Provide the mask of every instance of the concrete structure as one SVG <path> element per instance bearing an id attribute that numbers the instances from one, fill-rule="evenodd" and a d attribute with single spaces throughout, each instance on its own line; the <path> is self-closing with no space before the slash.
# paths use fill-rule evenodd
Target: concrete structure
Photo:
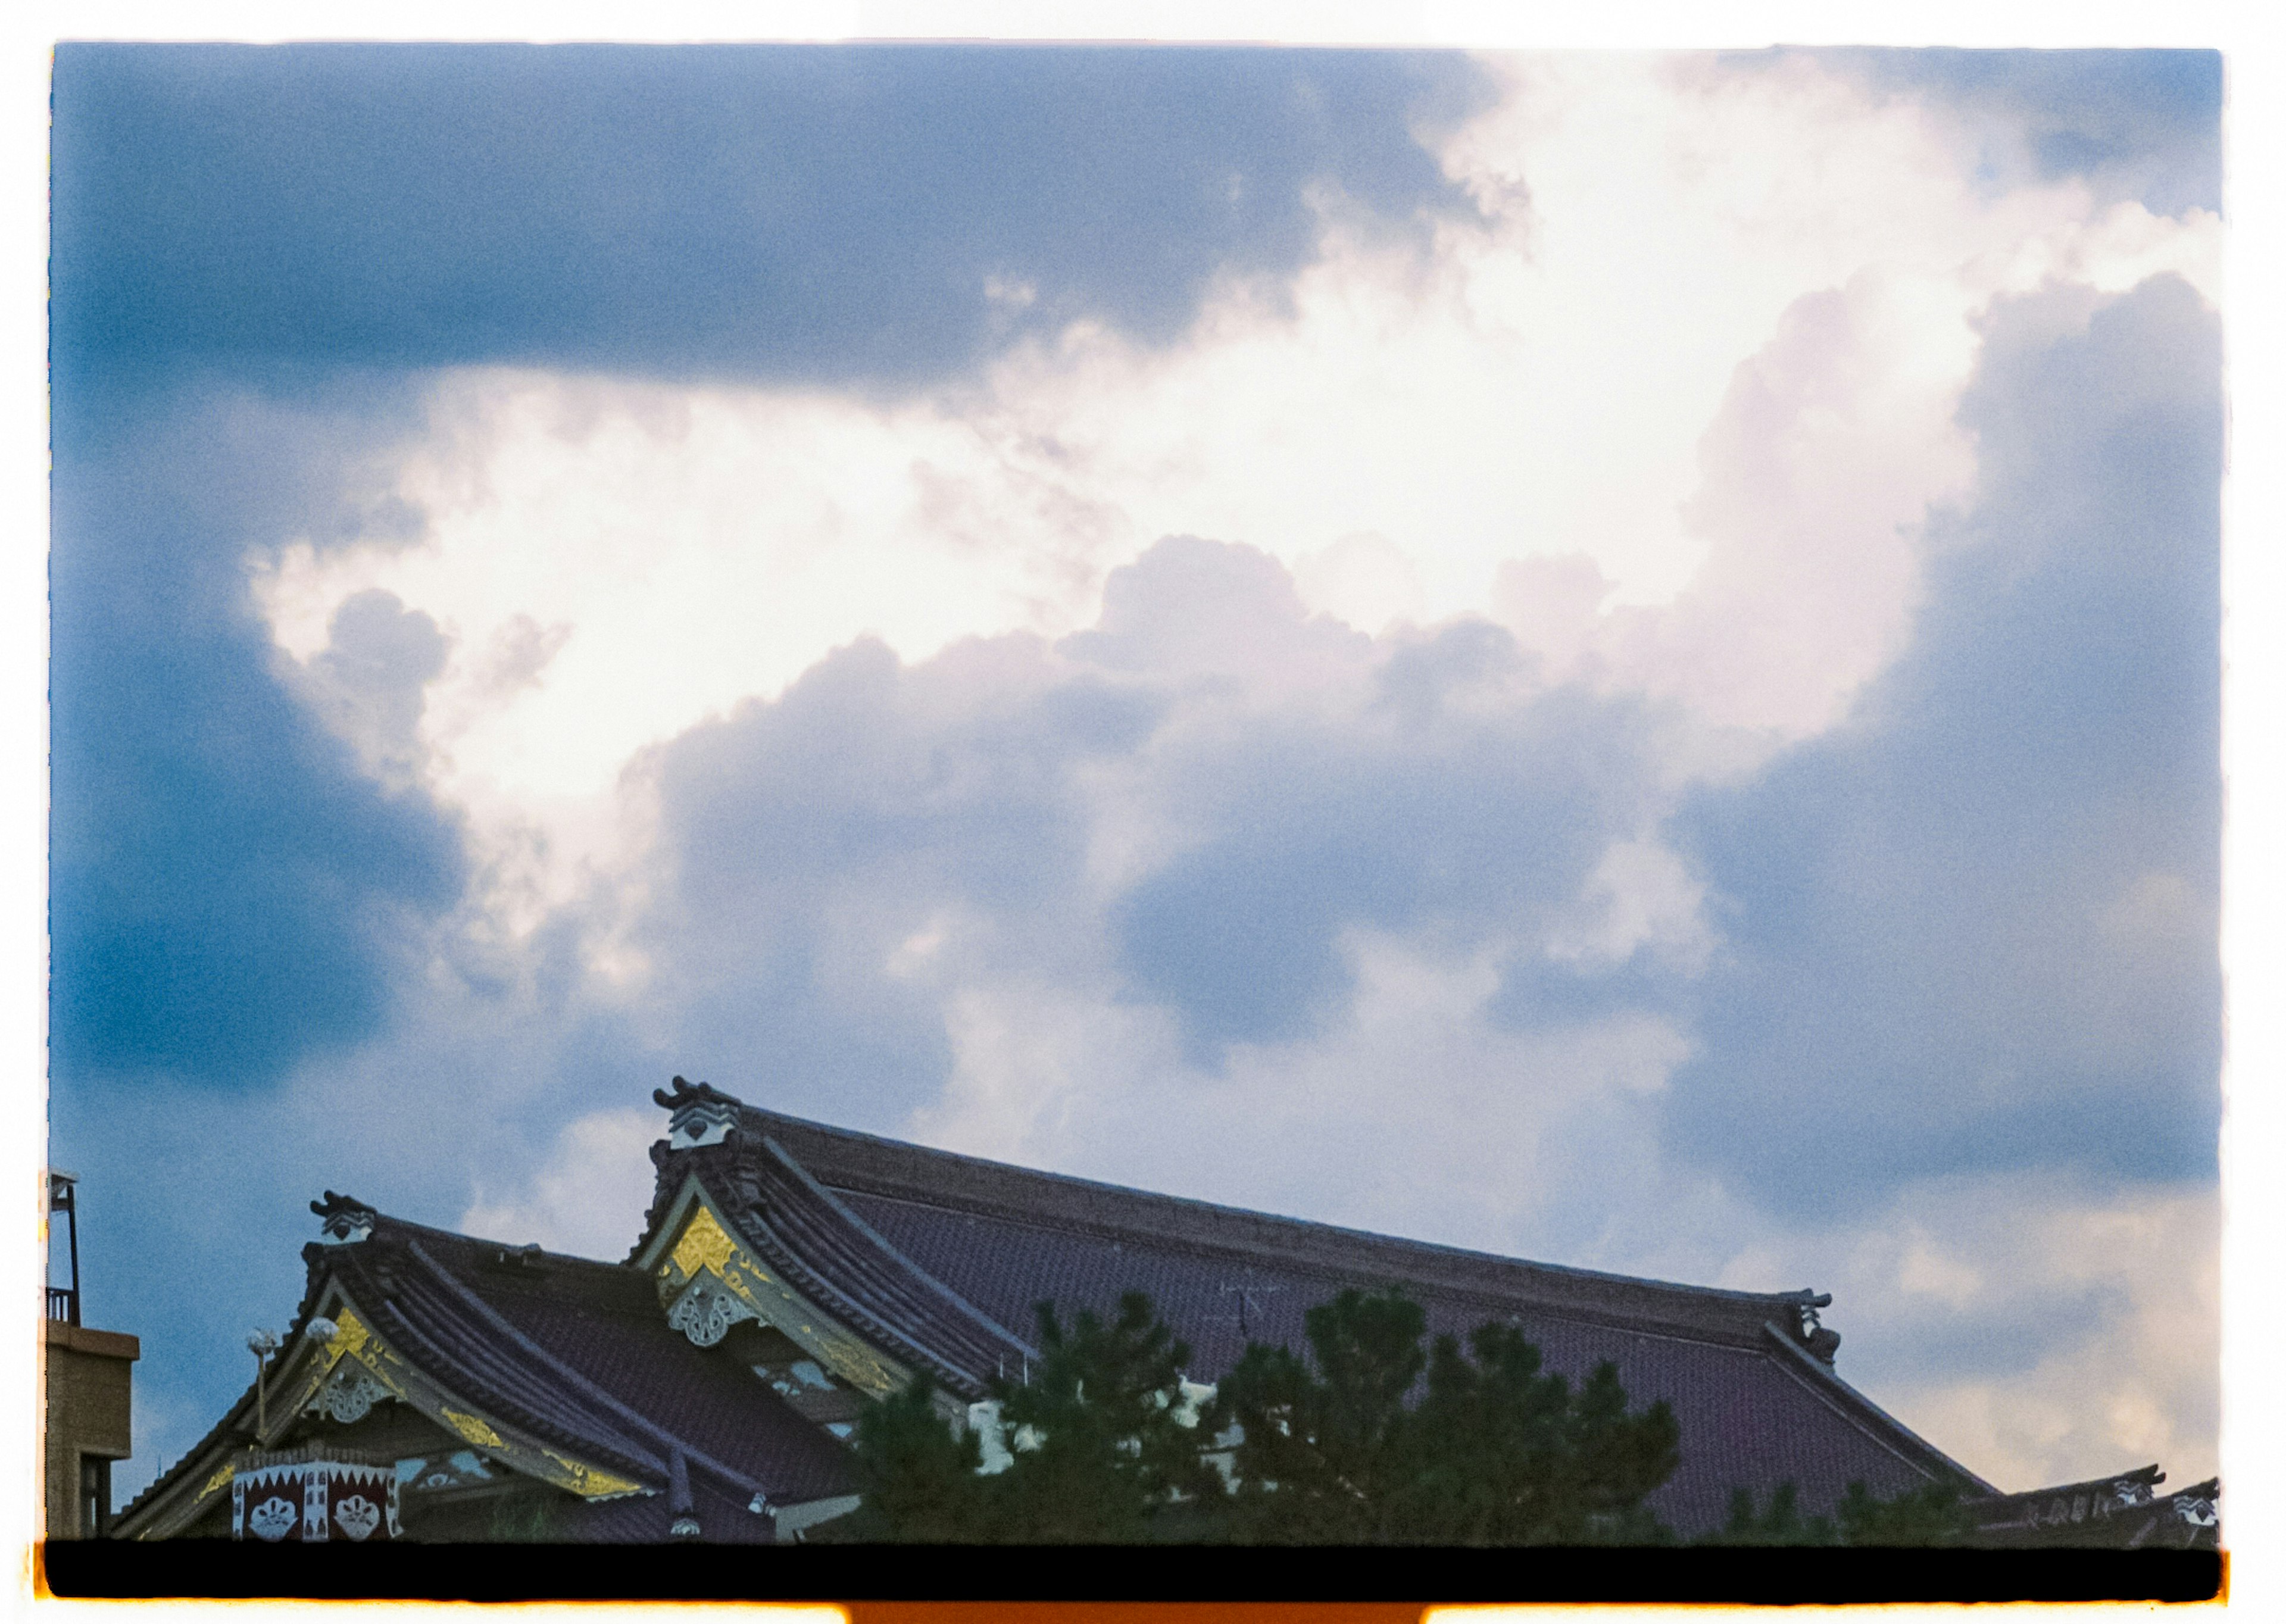
<path id="1" fill-rule="evenodd" d="M 53 1253 L 45 1288 L 42 1363 L 43 1405 L 43 1534 L 51 1539 L 102 1538 L 111 1531 L 111 1465 L 131 1454 L 131 1367 L 140 1355 L 137 1337 L 83 1327 L 76 1218 L 76 1177 L 51 1169 L 47 1175 L 49 1216 L 64 1219 L 69 1283 L 59 1286 L 53 1279 Z"/>
<path id="2" fill-rule="evenodd" d="M 112 1464 L 131 1455 L 131 1373 L 140 1350 L 137 1337 L 48 1319 L 43 1325 L 44 1452 L 45 1459 L 44 1531 L 49 1538 L 99 1538 L 110 1533 Z"/>

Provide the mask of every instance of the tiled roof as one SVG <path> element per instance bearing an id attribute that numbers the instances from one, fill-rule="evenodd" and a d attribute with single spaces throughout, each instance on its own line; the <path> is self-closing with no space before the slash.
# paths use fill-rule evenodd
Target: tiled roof
<path id="1" fill-rule="evenodd" d="M 849 1206 L 769 1139 L 738 1136 L 727 1144 L 678 1153 L 653 1147 L 654 1158 L 672 1156 L 673 1175 L 664 1172 L 650 1224 L 634 1255 L 641 1255 L 686 1179 L 696 1174 L 754 1251 L 819 1307 L 882 1351 L 972 1399 L 983 1396 L 985 1381 L 997 1369 L 1037 1354 L 1024 1339 L 972 1305 L 902 1254 Z"/>
<path id="2" fill-rule="evenodd" d="M 1792 1480 L 1809 1510 L 1831 1506 L 1854 1479 L 1883 1496 L 1948 1478 L 1990 1488 L 1840 1380 L 1803 1325 L 1803 1309 L 1824 1300 L 1805 1292 L 1759 1294 L 1670 1284 L 1504 1258 L 1079 1180 L 855 1133 L 738 1104 L 715 1090 L 682 1084 L 663 1105 L 737 1105 L 737 1131 L 699 1149 L 653 1148 L 661 1178 L 650 1226 L 660 1225 L 682 1182 L 695 1174 L 755 1242 L 797 1253 L 814 1275 L 927 1348 L 929 1366 L 957 1366 L 970 1392 L 1029 1350 L 1036 1302 L 1108 1310 L 1124 1289 L 1141 1289 L 1191 1350 L 1194 1377 L 1217 1380 L 1251 1339 L 1305 1347 L 1304 1314 L 1346 1286 L 1400 1287 L 1426 1310 L 1431 1331 L 1463 1334 L 1491 1319 L 1515 1323 L 1541 1347 L 1549 1368 L 1579 1377 L 1610 1359 L 1634 1401 L 1667 1400 L 1682 1428 L 1683 1462 L 1652 1509 L 1685 1533 L 1719 1524 L 1737 1487 L 1764 1494 Z"/>
<path id="3" fill-rule="evenodd" d="M 337 1281 L 378 1335 L 430 1381 L 493 1420 L 657 1493 L 571 1507 L 572 1533 L 579 1539 L 666 1539 L 671 1455 L 680 1450 L 707 1538 L 771 1538 L 769 1519 L 746 1510 L 758 1493 L 769 1505 L 793 1504 L 850 1492 L 847 1452 L 751 1374 L 692 1344 L 664 1322 L 650 1280 L 627 1267 L 486 1242 L 378 1217 L 368 1237 L 349 1244 L 307 1247 L 311 1284 L 287 1343 L 291 1347 L 329 1285 Z M 130 1533 L 134 1518 L 251 1425 L 251 1389 L 216 1430 L 120 1515 Z"/>
<path id="4" fill-rule="evenodd" d="M 2215 1549 L 2219 1544 L 2219 1480 L 2212 1478 L 2161 1496 L 2156 1490 L 2167 1476 L 2156 1463 L 2127 1473 L 1969 1502 L 1967 1509 L 1983 1542 L 2005 1547 L 2111 1545 L 2128 1549 L 2166 1548 Z"/>
<path id="5" fill-rule="evenodd" d="M 680 1447 L 698 1478 L 709 1475 L 739 1490 L 741 1502 L 758 1491 L 773 1503 L 789 1503 L 847 1492 L 847 1454 L 752 1375 L 690 1344 L 664 1323 L 650 1279 L 623 1266 L 508 1247 L 383 1220 L 371 1240 L 345 1250 L 344 1283 L 389 1264 L 398 1238 L 414 1268 L 390 1267 L 396 1290 L 375 1313 L 378 1332 L 418 1336 L 429 1350 L 424 1367 L 440 1384 L 500 1405 L 509 1420 L 549 1433 L 653 1486 L 665 1486 L 669 1451 Z"/>

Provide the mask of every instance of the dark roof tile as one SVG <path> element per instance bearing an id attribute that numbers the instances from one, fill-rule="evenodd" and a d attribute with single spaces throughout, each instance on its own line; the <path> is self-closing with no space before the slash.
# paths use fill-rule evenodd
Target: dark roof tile
<path id="1" fill-rule="evenodd" d="M 653 1148 L 661 1176 L 650 1224 L 655 1233 L 686 1177 L 698 1176 L 756 1243 L 811 1273 L 816 1287 L 970 1375 L 969 1391 L 1029 1354 L 1037 1302 L 1108 1312 L 1124 1290 L 1141 1290 L 1189 1348 L 1194 1377 L 1218 1380 L 1250 1340 L 1305 1347 L 1305 1315 L 1345 1287 L 1400 1288 L 1425 1308 L 1431 1333 L 1462 1336 L 1493 1319 L 1515 1324 L 1540 1347 L 1549 1368 L 1578 1380 L 1610 1360 L 1635 1403 L 1668 1402 L 1683 1429 L 1684 1463 L 1652 1502 L 1669 1525 L 1691 1533 L 1719 1524 L 1737 1487 L 1763 1495 L 1791 1480 L 1809 1510 L 1829 1508 L 1854 1480 L 1883 1496 L 1944 1478 L 1989 1487 L 1841 1381 L 1810 1345 L 1802 1311 L 1827 1301 L 1809 1292 L 1751 1293 L 1654 1281 L 1512 1259 L 1075 1179 L 893 1141 L 737 1105 L 735 1130 L 721 1142 L 688 1149 Z M 715 1115 L 737 1103 L 718 1091 L 683 1084 L 661 1101 L 679 1110 L 701 1101 Z"/>

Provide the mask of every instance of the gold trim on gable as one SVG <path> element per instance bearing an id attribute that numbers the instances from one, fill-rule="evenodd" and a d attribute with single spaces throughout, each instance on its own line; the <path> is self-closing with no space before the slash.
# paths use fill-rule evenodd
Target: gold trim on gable
<path id="1" fill-rule="evenodd" d="M 441 1407 L 441 1415 L 466 1441 L 495 1448 L 505 1448 L 505 1442 L 491 1425 L 477 1416 L 448 1407 Z"/>
<path id="2" fill-rule="evenodd" d="M 726 1267 L 734 1254 L 744 1255 L 706 1204 L 698 1202 L 668 1259 L 679 1283 L 686 1281 L 704 1267 L 721 1277 L 726 1276 Z"/>
<path id="3" fill-rule="evenodd" d="M 879 1398 L 903 1388 L 909 1378 L 907 1373 L 764 1269 L 725 1227 L 703 1189 L 693 1189 L 681 1234 L 654 1272 L 661 1306 L 669 1305 L 700 1273 L 710 1273 L 752 1310 L 761 1323 L 781 1330 L 824 1366 L 863 1391 Z"/>
<path id="4" fill-rule="evenodd" d="M 344 1305 L 340 1314 L 335 1320 L 335 1330 L 326 1344 L 330 1355 L 336 1360 L 343 1354 L 355 1355 L 361 1353 L 373 1335 L 352 1308 Z"/>
<path id="5" fill-rule="evenodd" d="M 543 1447 L 541 1453 L 562 1468 L 569 1480 L 560 1484 L 588 1500 L 598 1501 L 647 1492 L 641 1485 L 571 1459 Z"/>
<path id="6" fill-rule="evenodd" d="M 412 1366 L 362 1320 L 345 1297 L 338 1297 L 333 1317 L 336 1328 L 311 1361 L 292 1408 L 274 1404 L 272 1412 L 280 1419 L 273 1431 L 282 1431 L 316 1394 L 342 1361 L 349 1359 L 383 1384 L 398 1399 L 469 1443 L 493 1452 L 503 1467 L 593 1500 L 657 1492 L 642 1485 L 542 1447 L 505 1437 L 494 1422 L 473 1411 L 453 1407 L 447 1391 L 427 1374 Z"/>

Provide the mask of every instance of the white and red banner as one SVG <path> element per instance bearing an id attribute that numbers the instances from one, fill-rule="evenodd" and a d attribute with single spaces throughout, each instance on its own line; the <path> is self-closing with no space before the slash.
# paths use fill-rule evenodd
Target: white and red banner
<path id="1" fill-rule="evenodd" d="M 313 1542 L 338 1539 L 359 1542 L 399 1539 L 398 1486 L 396 1466 L 323 1456 L 288 1457 L 257 1453 L 243 1458 L 235 1470 L 233 1485 L 233 1537 L 273 1543 L 294 1540 Z"/>

